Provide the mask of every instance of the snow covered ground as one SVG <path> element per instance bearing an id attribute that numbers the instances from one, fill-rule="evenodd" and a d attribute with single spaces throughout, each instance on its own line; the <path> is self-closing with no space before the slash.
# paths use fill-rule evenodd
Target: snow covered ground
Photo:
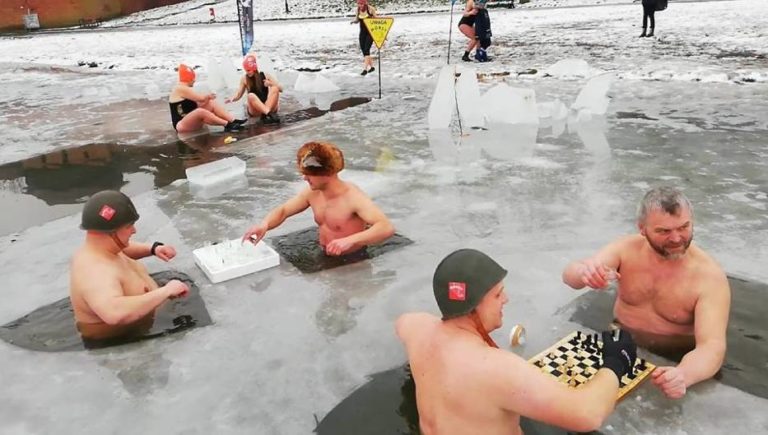
<path id="1" fill-rule="evenodd" d="M 546 75 L 547 68 L 562 58 L 584 58 L 591 67 L 617 74 L 606 116 L 572 124 L 564 131 L 544 123 L 537 129 L 511 131 L 503 142 L 477 131 L 457 145 L 458 138 L 429 134 L 425 117 L 440 68 L 445 64 L 450 16 L 446 11 L 398 16 L 381 55 L 383 98 L 219 149 L 218 153 L 234 153 L 247 161 L 248 186 L 214 198 L 199 198 L 184 183 L 153 188 L 154 166 L 121 179 L 142 213 L 137 238 L 175 243 L 179 254 L 174 266 L 198 279 L 215 324 L 183 335 L 99 352 L 59 354 L 32 353 L 0 342 L 0 433 L 225 433 L 304 434 L 370 374 L 402 364 L 405 356 L 391 329 L 395 317 L 406 310 L 436 310 L 430 289 L 431 271 L 444 254 L 466 245 L 486 250 L 509 268 L 510 303 L 505 307 L 505 327 L 493 334 L 500 343 L 514 322 L 529 330 L 529 345 L 518 352 L 528 357 L 576 327 L 556 311 L 577 296 L 560 284 L 561 267 L 619 235 L 631 232 L 634 207 L 645 190 L 664 181 L 684 188 L 696 206 L 696 241 L 715 256 L 728 272 L 766 282 L 768 183 L 765 168 L 768 131 L 768 37 L 765 24 L 768 1 L 674 2 L 657 16 L 657 38 L 638 38 L 642 14 L 640 4 L 616 4 L 593 7 L 493 9 L 493 63 L 476 64 L 483 92 L 499 82 L 535 90 L 537 100 L 573 103 L 586 78 Z M 0 164 L 83 144 L 161 145 L 174 142 L 166 100 L 180 60 L 194 65 L 205 82 L 209 57 L 239 60 L 239 37 L 236 25 L 154 26 L 198 21 L 208 13 L 201 0 L 118 20 L 113 25 L 144 24 L 138 27 L 44 33 L 0 38 Z M 213 287 L 195 266 L 190 252 L 210 242 L 234 238 L 301 184 L 292 161 L 297 146 L 310 139 L 332 140 L 345 150 L 350 174 L 416 244 L 365 263 L 308 276 L 287 265 Z M 0 236 L 0 272 L 5 280 L 0 324 L 67 295 L 68 257 L 83 236 L 77 229 L 79 203 L 51 205 L 36 197 L 24 176 L 14 175 L 0 180 L 0 199 L 7 214 L 22 211 L 17 228 Z M 378 96 L 376 75 L 361 77 L 362 60 L 357 47 L 357 28 L 341 18 L 257 22 L 255 49 L 264 63 L 268 58 L 286 89 L 284 111 L 305 107 L 309 95 L 293 90 L 299 67 L 318 69 L 342 89 L 334 96 Z M 712 381 L 692 389 L 684 400 L 670 404 L 649 384 L 620 405 L 601 431 L 620 434 L 763 433 L 768 428 L 767 401 Z M 301 215 L 274 232 L 280 234 L 311 225 L 311 216 Z M 453 28 L 451 62 L 459 61 L 465 38 Z M 229 1 L 215 5 L 219 18 L 235 12 Z M 281 2 L 273 2 L 273 12 L 258 14 L 279 19 Z M 164 266 L 150 261 L 153 271 Z"/>

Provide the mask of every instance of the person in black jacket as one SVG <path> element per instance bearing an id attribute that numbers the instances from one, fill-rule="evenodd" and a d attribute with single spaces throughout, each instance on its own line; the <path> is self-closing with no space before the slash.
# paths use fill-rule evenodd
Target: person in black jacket
<path id="1" fill-rule="evenodd" d="M 654 15 L 656 8 L 657 4 L 657 0 L 642 0 L 643 14 L 643 29 L 642 33 L 639 37 L 651 37 L 654 35 L 655 21 Z M 650 32 L 646 33 L 647 26 L 649 17 L 650 19 Z"/>

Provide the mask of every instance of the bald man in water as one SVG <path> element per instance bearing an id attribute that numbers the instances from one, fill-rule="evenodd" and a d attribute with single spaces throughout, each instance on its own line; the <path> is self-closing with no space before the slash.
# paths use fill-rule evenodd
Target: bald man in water
<path id="1" fill-rule="evenodd" d="M 618 293 L 613 313 L 623 329 L 631 331 L 638 345 L 662 352 L 687 352 L 677 366 L 659 367 L 652 374 L 653 382 L 670 398 L 676 399 L 684 396 L 688 387 L 713 376 L 720 368 L 724 359 L 726 347 L 726 333 L 730 304 L 730 290 L 726 275 L 714 259 L 693 243 L 693 207 L 683 193 L 671 187 L 660 187 L 648 191 L 638 209 L 637 222 L 639 234 L 622 237 L 604 247 L 590 257 L 570 263 L 563 272 L 563 281 L 576 290 L 586 286 L 598 290 L 605 289 L 611 279 L 618 279 Z"/>

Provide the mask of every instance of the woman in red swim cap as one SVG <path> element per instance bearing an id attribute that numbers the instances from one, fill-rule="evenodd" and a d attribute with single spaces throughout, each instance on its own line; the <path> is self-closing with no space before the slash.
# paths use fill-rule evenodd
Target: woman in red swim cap
<path id="1" fill-rule="evenodd" d="M 227 103 L 237 101 L 245 94 L 247 94 L 247 111 L 250 116 L 260 116 L 263 123 L 279 123 L 280 120 L 277 114 L 279 107 L 279 98 L 282 88 L 274 77 L 259 70 L 258 67 L 255 54 L 251 53 L 243 59 L 243 67 L 245 74 L 241 79 L 237 93 L 232 97 L 224 101 Z"/>
<path id="2" fill-rule="evenodd" d="M 184 64 L 180 64 L 178 68 L 178 82 L 173 88 L 168 99 L 174 129 L 180 133 L 191 132 L 199 130 L 205 125 L 215 125 L 224 126 L 225 131 L 234 131 L 241 130 L 245 121 L 236 119 L 220 104 L 216 102 L 216 95 L 212 93 L 203 94 L 193 90 L 193 86 L 196 79 L 196 74 L 192 68 Z"/>

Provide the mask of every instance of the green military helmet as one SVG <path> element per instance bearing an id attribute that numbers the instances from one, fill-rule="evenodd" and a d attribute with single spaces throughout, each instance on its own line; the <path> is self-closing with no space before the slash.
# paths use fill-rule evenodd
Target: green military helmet
<path id="1" fill-rule="evenodd" d="M 434 295 L 444 320 L 462 316 L 470 313 L 475 309 L 487 292 L 504 279 L 508 272 L 487 255 L 477 250 L 471 249 L 460 249 L 446 256 L 438 266 L 433 277 L 433 287 Z"/>
<path id="2" fill-rule="evenodd" d="M 140 218 L 134 205 L 129 197 L 118 191 L 106 190 L 94 194 L 85 204 L 82 214 L 81 229 L 93 231 L 106 232 L 113 232 L 123 226 L 136 222 Z"/>

